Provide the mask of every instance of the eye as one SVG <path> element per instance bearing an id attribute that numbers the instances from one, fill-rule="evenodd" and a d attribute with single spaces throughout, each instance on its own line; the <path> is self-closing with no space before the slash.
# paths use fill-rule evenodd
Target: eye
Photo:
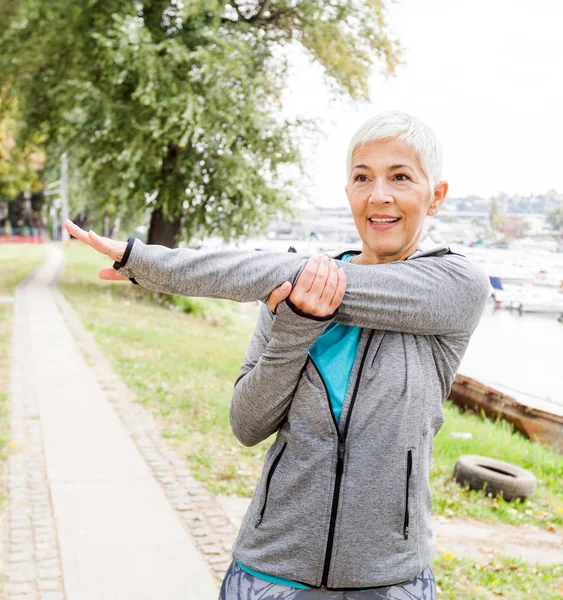
<path id="1" fill-rule="evenodd" d="M 399 173 L 394 176 L 394 178 L 395 180 L 403 182 L 405 181 L 409 181 L 410 179 L 410 177 L 404 173 Z"/>
<path id="2" fill-rule="evenodd" d="M 354 176 L 354 181 L 357 182 L 366 182 L 368 179 L 366 175 L 364 174 L 356 174 L 358 175 Z"/>

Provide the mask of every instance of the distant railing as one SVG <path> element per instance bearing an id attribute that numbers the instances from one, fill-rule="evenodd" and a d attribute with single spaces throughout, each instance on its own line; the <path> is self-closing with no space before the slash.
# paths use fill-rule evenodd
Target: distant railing
<path id="1" fill-rule="evenodd" d="M 31 243 L 42 244 L 51 240 L 45 228 L 36 228 L 26 227 L 16 228 L 18 227 L 12 229 L 10 234 L 4 234 L 0 233 L 0 243 Z"/>

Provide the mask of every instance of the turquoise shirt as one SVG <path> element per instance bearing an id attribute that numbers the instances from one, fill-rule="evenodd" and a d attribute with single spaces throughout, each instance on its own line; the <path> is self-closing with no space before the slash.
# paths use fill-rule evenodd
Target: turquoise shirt
<path id="1" fill-rule="evenodd" d="M 329 394 L 330 402 L 337 423 L 341 413 L 358 347 L 362 329 L 358 327 L 344 325 L 332 322 L 324 331 L 309 350 L 309 355 L 319 370 L 322 377 L 326 384 Z M 242 564 L 238 563 L 243 570 L 256 577 L 272 583 L 303 589 L 310 589 L 308 586 L 289 580 L 258 572 L 251 569 Z M 341 260 L 348 262 L 355 254 L 344 254 Z"/>

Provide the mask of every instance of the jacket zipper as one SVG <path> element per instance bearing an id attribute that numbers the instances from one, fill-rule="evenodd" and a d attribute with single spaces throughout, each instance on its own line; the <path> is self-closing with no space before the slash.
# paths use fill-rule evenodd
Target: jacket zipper
<path id="1" fill-rule="evenodd" d="M 285 442 L 281 450 L 276 457 L 273 462 L 268 473 L 266 481 L 266 487 L 264 499 L 259 515 L 255 523 L 255 528 L 258 528 L 263 519 L 267 502 L 269 489 L 271 480 L 279 462 L 287 446 L 287 442 Z"/>
<path id="2" fill-rule="evenodd" d="M 327 587 L 328 576 L 330 569 L 336 523 L 340 493 L 341 482 L 344 466 L 344 462 L 346 447 L 346 439 L 351 416 L 355 402 L 365 361 L 370 344 L 374 334 L 373 329 L 368 339 L 360 365 L 343 432 L 341 433 L 334 415 L 327 386 L 315 362 L 310 358 L 318 373 L 323 383 L 325 389 L 330 410 L 338 437 L 337 462 L 335 483 L 334 488 L 330 522 L 326 548 L 323 572 L 321 583 L 321 587 Z"/>
<path id="3" fill-rule="evenodd" d="M 409 448 L 407 456 L 407 465 L 406 488 L 405 513 L 404 518 L 404 527 L 403 531 L 404 539 L 408 541 L 409 529 L 409 490 L 410 480 L 412 469 L 412 461 L 413 463 L 412 455 L 413 451 Z"/>

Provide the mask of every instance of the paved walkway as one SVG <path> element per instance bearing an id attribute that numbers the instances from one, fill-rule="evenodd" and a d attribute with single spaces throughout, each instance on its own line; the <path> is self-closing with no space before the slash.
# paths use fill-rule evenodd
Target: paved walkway
<path id="1" fill-rule="evenodd" d="M 110 401 L 108 391 L 103 389 L 95 372 L 86 362 L 65 318 L 77 318 L 63 300 L 52 285 L 63 262 L 61 249 L 50 247 L 45 264 L 16 290 L 11 391 L 12 450 L 9 461 L 9 486 L 10 502 L 7 538 L 7 592 L 12 600 L 215 600 L 218 595 L 217 580 L 189 528 L 206 524 L 197 514 L 207 512 L 209 520 L 220 517 L 184 467 L 184 463 L 162 446 L 148 416 L 129 413 L 127 424 Z M 224 549 L 214 550 L 208 542 L 209 554 L 225 563 Z M 112 391 L 124 393 L 116 381 Z M 232 541 L 232 526 L 227 526 L 228 539 Z M 128 427 L 136 429 L 136 437 Z"/>

